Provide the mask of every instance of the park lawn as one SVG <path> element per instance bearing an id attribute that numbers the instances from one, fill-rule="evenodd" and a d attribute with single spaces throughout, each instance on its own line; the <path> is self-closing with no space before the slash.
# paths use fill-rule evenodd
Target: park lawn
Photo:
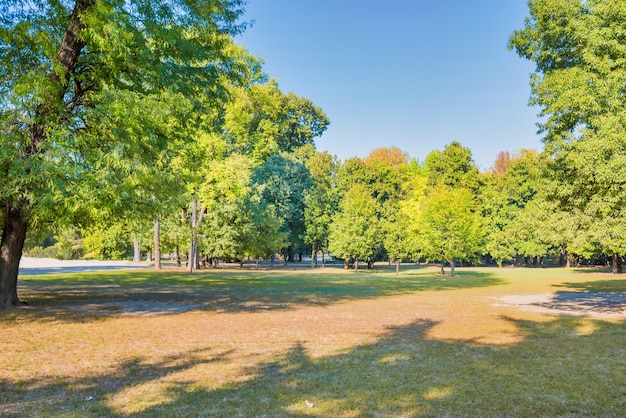
<path id="1" fill-rule="evenodd" d="M 137 271 L 21 277 L 20 296 L 31 303 L 31 307 L 0 313 L 0 416 L 246 416 L 317 416 L 321 417 L 402 416 L 623 416 L 626 412 L 626 329 L 624 319 L 614 315 L 578 316 L 557 311 L 535 310 L 502 301 L 509 297 L 574 292 L 594 296 L 626 293 L 626 280 L 595 270 L 460 268 L 456 278 L 438 276 L 436 268 L 409 267 L 396 276 L 391 268 L 378 267 L 374 272 L 345 272 L 339 269 L 227 270 L 196 273 Z"/>

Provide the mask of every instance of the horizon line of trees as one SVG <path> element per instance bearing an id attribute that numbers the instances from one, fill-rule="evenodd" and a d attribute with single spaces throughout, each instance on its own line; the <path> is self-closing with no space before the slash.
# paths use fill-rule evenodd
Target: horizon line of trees
<path id="1" fill-rule="evenodd" d="M 584 264 L 612 264 L 615 273 L 621 271 L 622 254 L 607 252 L 607 244 L 597 240 L 597 236 L 609 236 L 610 230 L 602 231 L 603 224 L 587 225 L 591 220 L 559 208 L 554 189 L 555 167 L 553 159 L 534 150 L 522 149 L 512 155 L 507 151 L 500 151 L 491 171 L 480 173 L 472 158 L 471 150 L 453 141 L 442 150 L 432 151 L 422 163 L 396 147 L 379 148 L 363 159 L 355 157 L 341 162 L 326 152 L 317 152 L 311 142 L 296 148 L 291 152 L 281 151 L 256 164 L 250 156 L 234 153 L 212 168 L 212 174 L 199 197 L 201 215 L 192 230 L 191 207 L 182 207 L 169 212 L 161 211 L 159 227 L 150 217 L 130 229 L 124 221 L 90 226 L 80 232 L 74 227 L 64 229 L 52 239 L 48 236 L 48 245 L 54 245 L 49 255 L 64 257 L 129 258 L 139 261 L 139 248 L 150 260 L 161 252 L 173 253 L 180 266 L 183 258 L 196 264 L 191 269 L 206 265 L 215 266 L 219 261 L 272 260 L 277 252 L 285 262 L 301 259 L 303 254 L 310 255 L 313 267 L 318 254 L 330 254 L 345 261 L 346 268 L 364 261 L 370 268 L 374 261 L 430 261 L 450 265 L 453 274 L 457 264 L 559 265 L 566 267 Z M 196 260 L 189 256 L 192 233 L 196 241 Z"/>

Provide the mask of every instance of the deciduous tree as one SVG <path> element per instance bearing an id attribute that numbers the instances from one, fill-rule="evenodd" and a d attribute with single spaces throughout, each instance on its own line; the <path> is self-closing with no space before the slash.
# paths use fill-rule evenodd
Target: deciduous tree
<path id="1" fill-rule="evenodd" d="M 540 127 L 544 135 L 545 151 L 551 158 L 558 187 L 552 192 L 552 199 L 558 203 L 560 210 L 583 215 L 591 224 L 579 231 L 597 250 L 609 255 L 617 262 L 626 251 L 626 239 L 622 233 L 626 195 L 626 109 L 624 103 L 624 87 L 626 83 L 626 44 L 624 40 L 626 32 L 626 3 L 619 1 L 597 0 L 534 0 L 529 2 L 530 16 L 525 22 L 524 28 L 513 33 L 509 44 L 519 55 L 536 63 L 536 70 L 531 80 L 532 95 L 530 103 L 541 108 L 542 121 Z M 614 263 L 614 272 L 620 272 L 619 264 Z"/>
<path id="2" fill-rule="evenodd" d="M 380 228 L 378 221 L 376 201 L 370 196 L 364 185 L 356 184 L 343 196 L 339 206 L 339 210 L 331 224 L 329 243 L 329 250 L 334 256 L 346 259 L 346 266 L 348 265 L 347 261 L 351 258 L 355 258 L 355 269 L 358 269 L 358 260 L 373 256 L 381 241 Z"/>
<path id="3" fill-rule="evenodd" d="M 240 0 L 218 0 L 191 2 L 174 0 L 166 2 L 139 1 L 111 2 L 88 0 L 62 2 L 6 0 L 0 19 L 0 152 L 2 224 L 3 231 L 0 243 L 0 309 L 20 304 L 17 294 L 17 275 L 24 242 L 29 226 L 51 218 L 64 219 L 60 212 L 72 206 L 71 196 L 76 187 L 73 183 L 82 184 L 87 170 L 107 165 L 110 161 L 142 152 L 151 154 L 161 148 L 143 147 L 136 141 L 138 137 L 121 128 L 114 136 L 102 139 L 98 134 L 103 131 L 97 122 L 111 113 L 121 97 L 159 97 L 164 92 L 192 102 L 195 111 L 201 113 L 203 104 L 210 100 L 192 101 L 193 97 L 220 96 L 220 75 L 237 73 L 236 63 L 229 54 L 232 43 L 230 36 L 243 28 L 236 22 L 242 12 Z M 195 120 L 185 119 L 187 125 Z M 118 121 L 109 120 L 114 127 Z"/>

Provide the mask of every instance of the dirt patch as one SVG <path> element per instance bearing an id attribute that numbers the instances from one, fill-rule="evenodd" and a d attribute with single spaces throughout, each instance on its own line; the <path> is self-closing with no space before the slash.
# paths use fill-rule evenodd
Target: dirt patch
<path id="1" fill-rule="evenodd" d="M 558 292 L 554 293 L 549 293 L 530 295 L 509 295 L 497 298 L 498 304 L 513 305 L 524 311 L 560 315 L 588 316 L 593 318 L 604 319 L 621 319 L 626 318 L 626 293 L 606 292 Z"/>

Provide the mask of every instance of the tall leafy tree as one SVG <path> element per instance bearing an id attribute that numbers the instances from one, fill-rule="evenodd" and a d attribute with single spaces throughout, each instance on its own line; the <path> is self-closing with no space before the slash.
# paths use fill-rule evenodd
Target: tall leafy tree
<path id="1" fill-rule="evenodd" d="M 231 99 L 225 107 L 224 124 L 225 137 L 238 153 L 249 155 L 257 161 L 264 161 L 274 154 L 281 152 L 291 152 L 306 145 L 312 145 L 315 138 L 323 134 L 330 122 L 324 112 L 308 99 L 299 97 L 292 93 L 284 94 L 275 80 L 266 80 L 262 75 L 255 75 L 255 81 L 249 85 L 231 88 Z"/>
<path id="2" fill-rule="evenodd" d="M 292 155 L 284 153 L 272 155 L 265 163 L 254 170 L 252 177 L 252 184 L 258 191 L 264 202 L 275 209 L 277 218 L 281 221 L 282 226 L 281 231 L 286 234 L 288 245 L 284 248 L 287 261 L 294 261 L 294 254 L 304 251 L 305 221 L 304 211 L 306 193 L 312 185 L 311 175 L 305 164 L 299 161 Z"/>
<path id="3" fill-rule="evenodd" d="M 545 207 L 530 204 L 537 196 L 542 183 L 540 159 L 536 151 L 521 149 L 512 158 L 508 154 L 499 154 L 496 165 L 498 169 L 487 174 L 484 179 L 484 185 L 481 189 L 483 215 L 485 219 L 486 245 L 486 251 L 495 259 L 500 267 L 505 260 L 511 260 L 515 258 L 519 261 L 524 257 L 535 257 L 544 255 L 548 250 L 549 243 L 545 238 L 546 233 L 545 228 L 538 221 L 545 220 L 548 213 L 541 212 Z"/>
<path id="4" fill-rule="evenodd" d="M 69 199 L 75 189 L 72 182 L 84 185 L 85 173 L 90 169 L 109 166 L 112 161 L 122 161 L 138 152 L 153 153 L 154 147 L 142 147 L 141 137 L 121 128 L 116 135 L 99 136 L 122 122 L 107 117 L 120 102 L 119 98 L 126 97 L 131 106 L 146 97 L 159 97 L 164 93 L 178 96 L 179 100 L 190 100 L 195 113 L 211 100 L 192 101 L 192 97 L 221 95 L 219 74 L 236 74 L 235 62 L 229 55 L 232 35 L 243 28 L 236 22 L 242 12 L 240 0 L 212 0 L 191 2 L 176 0 L 166 2 L 138 1 L 115 2 L 88 0 L 51 2 L 39 0 L 29 2 L 6 0 L 0 20 L 0 164 L 2 215 L 2 237 L 0 243 L 0 307 L 4 308 L 18 304 L 17 287 L 18 266 L 28 228 L 52 218 L 64 219 L 59 212 L 76 203 Z M 194 119 L 186 118 L 181 124 L 194 124 Z"/>
<path id="5" fill-rule="evenodd" d="M 338 209 L 338 202 L 339 198 L 335 179 L 339 164 L 336 158 L 332 156 L 327 152 L 315 152 L 311 157 L 306 160 L 306 164 L 311 174 L 312 181 L 312 185 L 305 196 L 305 207 L 304 211 L 305 233 L 304 242 L 311 247 L 312 267 L 315 267 L 317 252 L 328 249 L 329 226 L 334 215 Z"/>
<path id="6" fill-rule="evenodd" d="M 434 186 L 442 186 L 450 188 L 467 188 L 476 194 L 480 186 L 480 178 L 478 169 L 473 161 L 472 154 L 470 149 L 462 146 L 459 142 L 454 141 L 446 146 L 443 150 L 436 150 L 428 154 L 425 162 L 429 172 L 429 185 Z"/>
<path id="7" fill-rule="evenodd" d="M 509 46 L 521 56 L 535 62 L 536 70 L 531 80 L 532 95 L 530 103 L 541 108 L 542 121 L 540 127 L 544 135 L 545 151 L 552 159 L 558 187 L 552 192 L 552 199 L 557 202 L 560 210 L 583 215 L 589 225 L 579 231 L 589 245 L 606 254 L 613 255 L 613 272 L 621 272 L 620 256 L 626 253 L 626 239 L 622 233 L 625 222 L 623 209 L 626 205 L 626 109 L 624 103 L 624 86 L 626 82 L 626 4 L 620 1 L 600 0 L 534 0 L 529 2 L 530 17 L 526 19 L 524 28 L 512 33 Z"/>

